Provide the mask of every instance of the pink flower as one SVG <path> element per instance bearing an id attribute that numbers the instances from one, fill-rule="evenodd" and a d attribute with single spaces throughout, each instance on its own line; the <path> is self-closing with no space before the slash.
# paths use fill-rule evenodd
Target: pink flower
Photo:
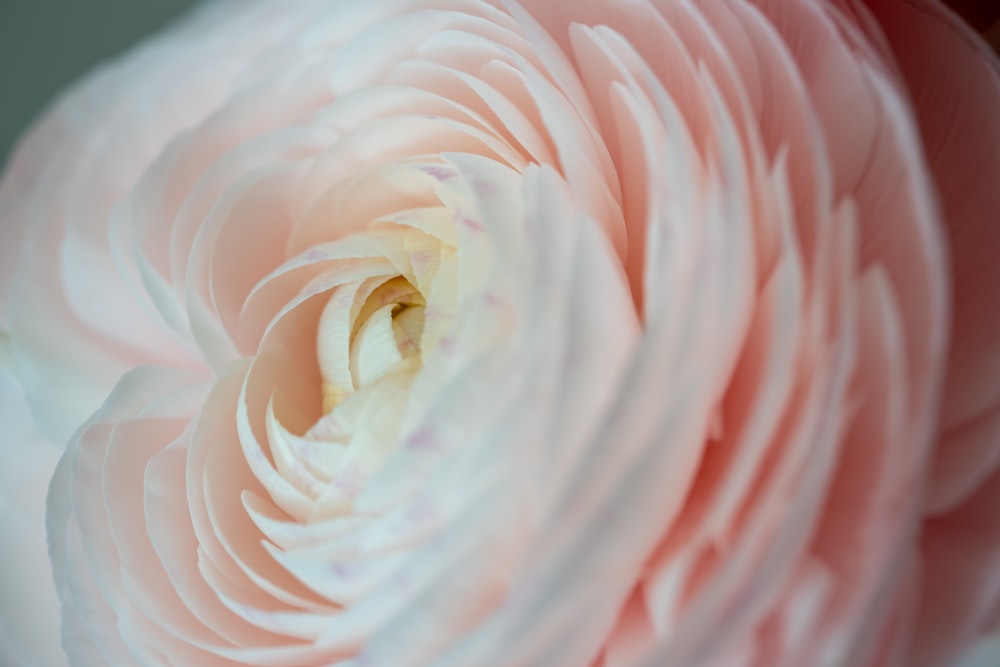
<path id="1" fill-rule="evenodd" d="M 391 0 L 371 2 L 216 2 L 71 90 L 23 141 L 0 186 L 0 388 L 4 398 L 0 656 L 14 664 L 131 665 L 550 666 L 947 666 L 1000 619 L 1000 291 L 1000 64 L 980 39 L 934 0 L 632 0 Z M 46 523 L 51 579 L 41 546 L 41 497 L 49 477 Z"/>

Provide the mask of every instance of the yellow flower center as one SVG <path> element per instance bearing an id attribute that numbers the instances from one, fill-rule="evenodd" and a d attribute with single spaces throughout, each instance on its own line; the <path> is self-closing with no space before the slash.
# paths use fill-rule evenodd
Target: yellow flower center
<path id="1" fill-rule="evenodd" d="M 425 300 L 418 290 L 402 276 L 380 282 L 381 278 L 361 281 L 339 288 L 329 301 L 321 319 L 318 339 L 319 355 L 323 379 L 323 411 L 327 414 L 349 395 L 373 384 L 390 374 L 416 371 L 421 365 L 421 341 L 425 319 Z M 332 350 L 334 346 L 346 347 L 346 355 L 344 349 Z"/>

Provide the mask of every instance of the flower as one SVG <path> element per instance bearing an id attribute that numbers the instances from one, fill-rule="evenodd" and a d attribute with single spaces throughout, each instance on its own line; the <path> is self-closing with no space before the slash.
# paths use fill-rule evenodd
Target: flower
<path id="1" fill-rule="evenodd" d="M 997 294 L 1000 68 L 982 41 L 933 0 L 579 1 L 388 0 L 371 2 L 213 3 L 87 80 L 61 100 L 21 145 L 0 188 L 5 402 L 12 410 L 3 455 L 27 488 L 7 500 L 38 526 L 34 494 L 56 458 L 51 442 L 70 441 L 51 475 L 45 522 L 64 650 L 71 665 L 543 665 L 575 667 L 662 665 L 945 665 L 998 619 L 1000 535 L 992 517 L 1000 492 L 1000 324 Z M 40 628 L 34 642 L 5 639 L 12 658 L 55 660 Z"/>

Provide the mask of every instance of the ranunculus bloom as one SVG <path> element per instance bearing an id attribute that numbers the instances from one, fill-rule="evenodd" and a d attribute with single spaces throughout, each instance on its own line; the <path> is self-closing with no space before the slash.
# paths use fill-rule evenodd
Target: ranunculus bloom
<path id="1" fill-rule="evenodd" d="M 1 654 L 13 664 L 58 664 L 57 631 L 70 665 L 605 667 L 945 666 L 1000 620 L 1000 67 L 983 42 L 934 0 L 498 0 L 216 2 L 93 76 L 62 98 L 19 147 L 0 188 L 0 325 L 4 326 Z M 50 473 L 46 525 L 54 591 L 43 555 L 40 496 Z"/>

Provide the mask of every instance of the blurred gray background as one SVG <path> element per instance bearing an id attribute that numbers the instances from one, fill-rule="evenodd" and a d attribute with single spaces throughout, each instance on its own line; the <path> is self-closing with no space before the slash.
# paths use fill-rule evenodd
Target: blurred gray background
<path id="1" fill-rule="evenodd" d="M 0 165 L 4 164 L 17 138 L 58 92 L 96 64 L 120 52 L 195 4 L 198 0 L 0 0 Z"/>

